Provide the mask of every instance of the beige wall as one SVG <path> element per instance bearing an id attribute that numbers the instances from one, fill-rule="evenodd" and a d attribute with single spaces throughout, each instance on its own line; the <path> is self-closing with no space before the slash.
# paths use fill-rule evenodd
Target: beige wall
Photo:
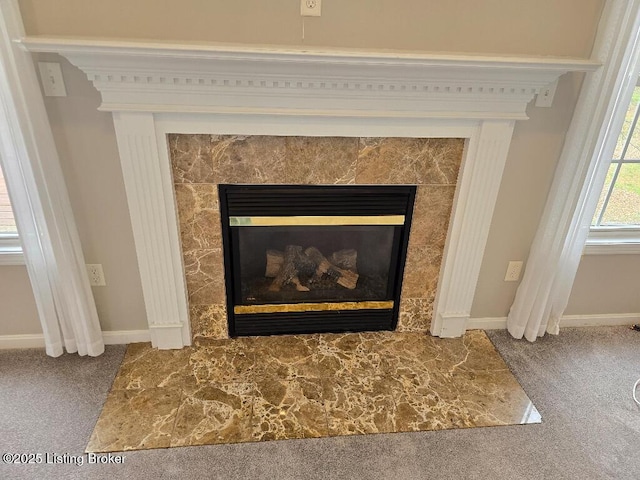
<path id="1" fill-rule="evenodd" d="M 640 313 L 640 255 L 588 255 L 583 256 L 565 314 L 570 315 L 625 313 Z"/>
<path id="2" fill-rule="evenodd" d="M 306 17 L 304 44 L 323 46 L 516 54 L 586 56 L 590 53 L 594 30 L 603 0 L 326 0 L 322 4 L 322 17 Z M 302 18 L 299 13 L 299 0 L 32 0 L 20 0 L 26 31 L 32 35 L 63 35 L 252 43 L 302 45 Z"/>
<path id="3" fill-rule="evenodd" d="M 167 41 L 218 41 L 248 43 L 358 47 L 507 54 L 589 56 L 603 0 L 539 0 L 535 1 L 469 0 L 324 0 L 322 17 L 305 19 L 305 43 L 301 39 L 302 24 L 298 0 L 186 1 L 132 0 L 19 0 L 28 35 L 95 36 L 117 38 L 146 38 Z M 52 55 L 44 57 L 61 63 L 69 97 L 45 100 L 61 158 L 87 261 L 104 265 L 108 286 L 94 289 L 102 326 L 107 330 L 145 328 L 144 308 L 128 212 L 110 114 L 98 112 L 99 95 L 80 71 L 59 57 Z M 502 281 L 508 260 L 526 259 L 579 91 L 581 75 L 571 74 L 561 78 L 553 108 L 543 109 L 529 105 L 529 120 L 516 126 L 472 311 L 475 317 L 506 316 L 518 284 Z M 568 313 L 616 313 L 622 308 L 640 312 L 640 306 L 630 299 L 629 285 L 640 278 L 630 267 L 622 277 L 615 276 L 615 265 L 637 264 L 640 258 L 588 257 L 581 266 Z M 32 333 L 35 323 L 23 327 L 11 326 L 11 332 Z M 612 275 L 605 283 L 600 272 L 600 265 L 607 265 Z M 24 314 L 33 316 L 33 306 L 21 299 Z M 0 267 L 0 284 L 8 278 L 7 267 Z M 6 325 L 0 325 L 0 334 L 8 332 Z M 594 289 L 600 293 L 599 301 L 594 301 Z"/>
<path id="4" fill-rule="evenodd" d="M 0 266 L 0 335 L 15 335 L 29 333 L 42 333 L 40 326 L 35 302 L 30 285 L 29 280 L 25 266 Z"/>

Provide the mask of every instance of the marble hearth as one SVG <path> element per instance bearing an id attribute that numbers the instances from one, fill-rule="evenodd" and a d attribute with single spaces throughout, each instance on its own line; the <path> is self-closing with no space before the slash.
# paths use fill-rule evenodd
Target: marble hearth
<path id="1" fill-rule="evenodd" d="M 541 423 L 541 416 L 483 331 L 469 331 L 462 338 L 439 339 L 418 333 L 380 332 L 252 337 L 221 340 L 204 339 L 182 350 L 158 350 L 147 344 L 133 344 L 129 346 L 87 447 L 86 452 L 107 452 L 201 445 L 383 433 L 429 431 L 449 429 Z"/>
<path id="2" fill-rule="evenodd" d="M 188 295 L 192 337 L 196 340 L 204 338 L 219 339 L 228 337 L 219 205 L 217 194 L 217 184 L 288 184 L 333 185 L 345 184 L 376 185 L 403 184 L 418 185 L 401 296 L 398 332 L 425 332 L 429 330 L 433 306 L 457 180 L 463 153 L 464 139 L 262 136 L 170 134 L 168 138 Z"/>

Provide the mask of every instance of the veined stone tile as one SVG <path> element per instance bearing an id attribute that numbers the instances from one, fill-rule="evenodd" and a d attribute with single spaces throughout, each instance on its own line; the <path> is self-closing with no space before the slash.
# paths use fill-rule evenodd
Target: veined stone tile
<path id="1" fill-rule="evenodd" d="M 169 134 L 168 140 L 174 183 L 211 183 L 214 179 L 214 173 L 211 155 L 211 135 L 203 135 Z"/>
<path id="2" fill-rule="evenodd" d="M 364 341 L 364 348 L 375 352 L 381 359 L 379 371 L 383 374 L 392 377 L 429 375 L 433 371 L 437 370 L 437 365 L 435 361 L 435 356 L 438 351 L 434 346 L 434 338 L 426 333 L 411 333 L 389 332 L 389 335 L 374 337 L 367 337 Z"/>
<path id="3" fill-rule="evenodd" d="M 254 136 L 227 135 L 223 136 L 212 136 L 212 158 L 215 181 L 212 183 L 241 183 L 250 184 L 279 183 L 288 183 L 285 177 L 286 171 L 285 162 L 286 152 L 285 137 L 269 136 Z"/>
<path id="4" fill-rule="evenodd" d="M 462 157 L 464 139 L 404 138 L 360 138 L 360 143 L 356 174 L 356 184 L 455 184 Z"/>
<path id="5" fill-rule="evenodd" d="M 471 427 L 473 423 L 469 412 L 465 405 L 459 397 L 458 392 L 454 386 L 439 371 L 433 371 L 426 374 L 414 375 L 399 377 L 403 383 L 403 392 L 395 398 L 396 410 L 396 431 L 419 431 Z"/>
<path id="6" fill-rule="evenodd" d="M 371 349 L 371 345 L 367 345 L 367 341 L 374 342 L 383 337 L 382 332 L 368 332 L 366 333 L 324 334 L 318 335 L 318 344 L 313 359 L 320 368 L 322 378 L 332 378 L 346 376 L 362 376 L 377 375 L 384 371 L 384 357 L 375 349 Z"/>
<path id="7" fill-rule="evenodd" d="M 251 416 L 253 400 L 255 393 L 255 385 L 251 383 L 230 383 L 224 384 L 206 383 L 192 393 L 183 397 L 182 402 L 178 410 L 175 425 L 171 437 L 171 446 L 198 445 L 245 442 L 252 440 Z"/>
<path id="8" fill-rule="evenodd" d="M 448 139 L 430 139 L 430 144 L 428 148 L 430 160 L 427 164 L 427 168 L 424 180 L 421 184 L 456 185 L 459 172 L 462 160 L 465 140 L 461 139 L 450 138 Z"/>
<path id="9" fill-rule="evenodd" d="M 469 330 L 460 338 L 440 338 L 433 344 L 438 350 L 436 357 L 438 367 L 444 374 L 451 378 L 465 372 L 478 372 L 508 370 L 507 366 L 483 330 Z"/>
<path id="10" fill-rule="evenodd" d="M 227 313 L 225 304 L 214 304 L 210 305 L 195 305 L 190 308 L 190 312 L 191 330 L 193 341 L 197 343 L 202 340 L 211 339 L 224 339 L 228 338 L 227 319 Z"/>
<path id="11" fill-rule="evenodd" d="M 289 380 L 301 377 L 310 378 L 320 378 L 323 372 L 322 367 L 315 359 L 314 355 L 317 350 L 317 336 L 311 335 L 277 335 L 262 337 L 249 337 L 242 339 L 255 356 L 256 366 L 253 373 L 254 378 L 265 378 L 272 377 Z"/>
<path id="12" fill-rule="evenodd" d="M 394 432 L 396 428 L 395 421 L 396 412 L 393 394 L 398 392 L 401 386 L 397 379 L 381 376 L 365 376 L 353 375 L 337 377 L 332 379 L 325 379 L 323 383 L 323 397 L 327 414 L 329 435 L 345 435 Z"/>
<path id="13" fill-rule="evenodd" d="M 286 137 L 287 154 L 286 163 L 286 177 L 288 183 L 297 184 L 350 184 L 355 183 L 356 163 L 358 148 L 358 138 L 336 137 Z"/>
<path id="14" fill-rule="evenodd" d="M 191 306 L 198 305 L 207 305 L 225 302 L 224 270 L 222 258 L 222 248 L 202 250 L 192 250 L 184 252 L 184 266 L 188 293 Z"/>
<path id="15" fill-rule="evenodd" d="M 314 438 L 328 436 L 327 418 L 322 399 L 322 389 L 321 380 L 301 378 L 290 380 L 271 378 L 257 380 L 257 395 L 254 399 L 252 420 L 253 428 L 253 440 L 260 441 L 282 439 L 307 438 Z"/>
<path id="16" fill-rule="evenodd" d="M 510 371 L 506 370 L 496 370 L 492 371 L 468 371 L 459 373 L 453 378 L 453 382 L 459 393 L 463 403 L 469 411 L 473 426 L 491 426 L 521 424 L 540 423 L 542 417 Z"/>
<path id="17" fill-rule="evenodd" d="M 431 324 L 433 304 L 433 294 L 430 294 L 429 298 L 402 298 L 400 303 L 399 318 L 397 328 L 397 332 L 428 332 Z"/>
<path id="18" fill-rule="evenodd" d="M 175 189 L 180 227 L 182 246 L 184 251 L 200 249 L 222 248 L 221 235 L 221 228 L 218 195 L 216 186 L 212 184 L 175 184 Z"/>
<path id="19" fill-rule="evenodd" d="M 112 390 L 109 395 L 85 451 L 89 452 L 108 452 L 169 447 L 176 416 L 182 393 L 181 388 L 151 388 L 140 390 Z"/>
<path id="20" fill-rule="evenodd" d="M 197 385 L 202 385 L 210 383 L 245 383 L 251 381 L 257 365 L 255 352 L 248 348 L 244 339 L 227 339 L 225 340 L 202 340 L 191 354 L 189 361 Z"/>
<path id="21" fill-rule="evenodd" d="M 410 245 L 420 246 L 429 245 L 443 249 L 445 244 L 450 216 L 452 209 L 455 190 L 455 185 L 420 185 L 418 187 L 413 212 L 410 236 Z"/>
<path id="22" fill-rule="evenodd" d="M 150 343 L 136 343 L 128 345 L 123 361 L 112 386 L 112 390 L 127 389 L 148 389 L 158 387 L 184 387 L 194 384 L 195 380 L 192 374 L 189 362 L 192 349 L 188 347 L 178 350 L 159 350 L 152 347 Z"/>
<path id="23" fill-rule="evenodd" d="M 427 298 L 435 293 L 439 276 L 442 257 L 442 249 L 428 245 L 422 246 L 409 245 L 403 279 L 402 290 L 402 296 L 408 298 Z"/>

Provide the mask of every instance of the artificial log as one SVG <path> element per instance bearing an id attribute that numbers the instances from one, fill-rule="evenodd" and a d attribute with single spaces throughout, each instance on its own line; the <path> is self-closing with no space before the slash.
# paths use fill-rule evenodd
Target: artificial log
<path id="1" fill-rule="evenodd" d="M 301 246 L 287 245 L 284 252 L 270 249 L 266 251 L 266 262 L 265 277 L 274 279 L 269 287 L 270 291 L 279 292 L 284 285 L 293 284 L 297 291 L 305 292 L 310 290 L 308 286 L 303 285 L 300 279 L 300 275 L 304 279 L 309 279 L 308 285 L 319 284 L 323 281 L 332 281 L 348 289 L 355 289 L 359 276 L 356 269 L 357 251 L 352 249 L 342 250 L 332 253 L 328 259 L 315 247 L 310 247 L 303 251 Z"/>
<path id="2" fill-rule="evenodd" d="M 304 252 L 305 255 L 314 261 L 317 266 L 316 271 L 310 282 L 318 281 L 324 274 L 326 274 L 335 278 L 338 284 L 348 289 L 355 289 L 356 287 L 359 276 L 357 273 L 343 269 L 333 264 L 315 247 L 309 247 Z"/>
<path id="3" fill-rule="evenodd" d="M 284 248 L 283 261 L 280 271 L 278 272 L 269 288 L 270 291 L 279 292 L 283 285 L 293 284 L 298 291 L 309 291 L 308 287 L 302 285 L 298 277 L 298 269 L 295 265 L 301 263 L 300 257 L 302 256 L 302 246 L 289 245 Z"/>
<path id="4" fill-rule="evenodd" d="M 348 270 L 340 269 L 337 267 L 332 267 L 340 272 L 340 277 L 338 278 L 337 283 L 345 288 L 353 290 L 357 287 L 357 283 L 359 276 L 357 273 L 352 272 Z"/>
<path id="5" fill-rule="evenodd" d="M 344 249 L 333 253 L 328 257 L 328 261 L 332 264 L 340 268 L 345 269 L 357 274 L 357 251 L 354 249 Z"/>
<path id="6" fill-rule="evenodd" d="M 305 255 L 311 259 L 316 266 L 316 268 L 312 282 L 320 278 L 323 274 L 327 273 L 331 265 L 331 264 L 321 252 L 317 248 L 313 247 L 308 247 L 304 252 Z"/>
<path id="7" fill-rule="evenodd" d="M 275 278 L 278 274 L 282 268 L 284 261 L 284 253 L 280 251 L 274 250 L 267 250 L 266 255 L 266 264 L 265 277 L 270 278 Z"/>

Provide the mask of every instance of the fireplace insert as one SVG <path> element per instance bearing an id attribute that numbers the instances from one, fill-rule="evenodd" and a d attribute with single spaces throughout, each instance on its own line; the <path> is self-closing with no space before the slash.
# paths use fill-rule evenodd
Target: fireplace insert
<path id="1" fill-rule="evenodd" d="M 397 323 L 402 279 L 416 186 L 383 186 L 219 185 L 229 328 L 230 336 L 384 330 L 394 330 Z"/>

